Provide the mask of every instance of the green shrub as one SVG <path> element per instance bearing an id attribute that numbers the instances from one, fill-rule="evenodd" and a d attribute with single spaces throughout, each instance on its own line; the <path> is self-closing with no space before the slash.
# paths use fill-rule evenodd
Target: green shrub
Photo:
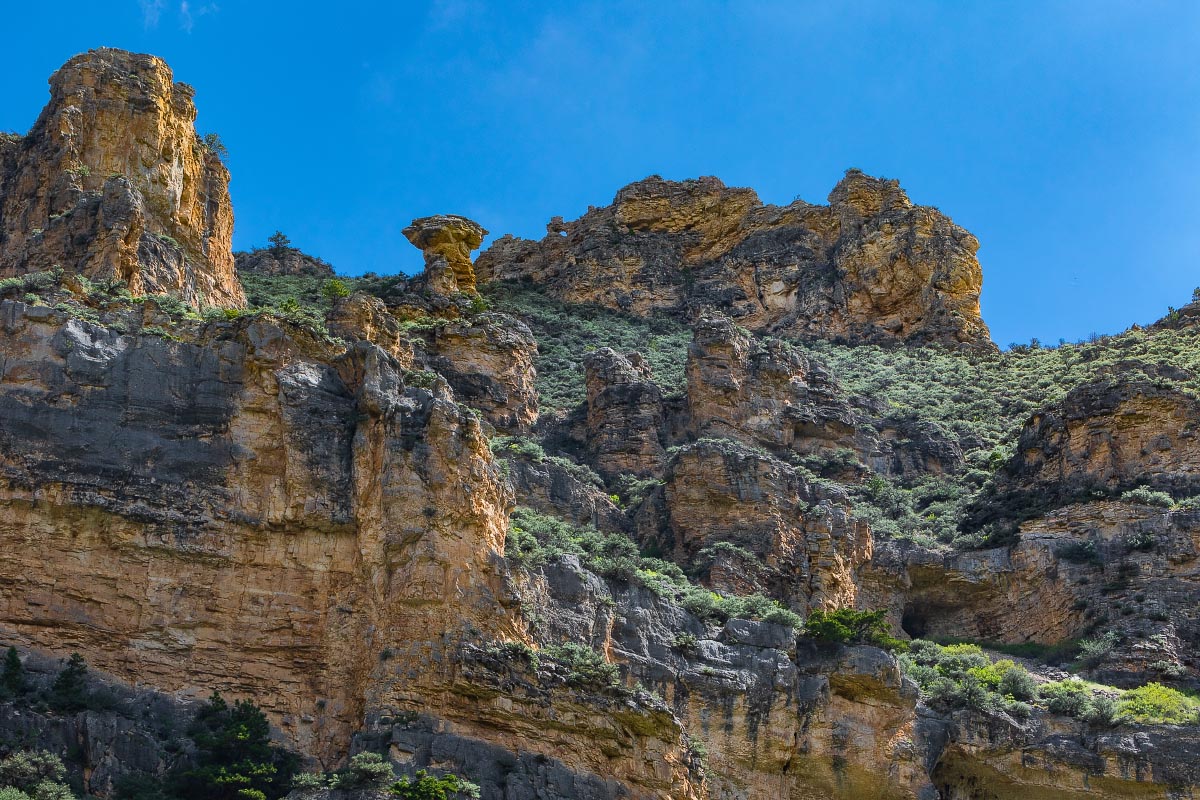
<path id="1" fill-rule="evenodd" d="M 175 771 L 168 781 L 173 793 L 183 800 L 244 800 L 255 797 L 263 797 L 271 800 L 282 797 L 287 793 L 298 765 L 297 756 L 271 745 L 267 719 L 260 709 L 248 701 L 239 701 L 230 705 L 215 691 L 208 701 L 200 708 L 187 732 L 196 745 L 195 765 Z"/>
<path id="2" fill-rule="evenodd" d="M 1038 695 L 1038 687 L 1036 682 L 1026 669 L 1016 664 L 1004 674 L 997 687 L 998 693 L 1005 697 L 1018 701 L 1031 701 L 1036 699 Z"/>
<path id="3" fill-rule="evenodd" d="M 1064 560 L 1077 563 L 1101 563 L 1095 541 L 1090 540 L 1079 542 L 1073 542 L 1055 549 L 1055 555 Z"/>
<path id="4" fill-rule="evenodd" d="M 85 659 L 78 653 L 73 653 L 52 684 L 48 697 L 49 704 L 54 710 L 65 713 L 74 713 L 85 710 L 89 707 L 89 694 L 87 684 L 87 674 L 88 670 Z"/>
<path id="5" fill-rule="evenodd" d="M 228 157 L 228 151 L 221 138 L 218 134 L 209 132 L 203 135 L 201 139 L 201 143 L 204 148 L 218 157 L 223 160 Z"/>
<path id="6" fill-rule="evenodd" d="M 2 670 L 0 674 L 0 698 L 15 698 L 24 694 L 27 688 L 27 681 L 24 669 L 18 653 L 15 647 L 9 647 L 6 653 Z"/>
<path id="7" fill-rule="evenodd" d="M 338 278 L 332 278 L 327 280 L 322 284 L 321 291 L 322 298 L 332 301 L 347 297 L 351 294 L 351 289 L 347 283 L 343 280 Z"/>
<path id="8" fill-rule="evenodd" d="M 585 400 L 584 374 L 581 364 L 586 353 L 607 346 L 620 352 L 639 351 L 645 357 L 651 368 L 654 380 L 666 395 L 681 393 L 686 384 L 685 369 L 687 348 L 691 340 L 690 329 L 682 322 L 663 314 L 647 320 L 596 306 L 566 304 L 547 297 L 531 284 L 507 282 L 493 282 L 481 287 L 481 292 L 492 308 L 516 315 L 528 324 L 538 341 L 539 351 L 536 362 L 539 405 L 545 411 L 575 408 Z"/>
<path id="9" fill-rule="evenodd" d="M 297 773 L 292 780 L 291 787 L 293 791 L 308 792 L 322 789 L 330 786 L 330 780 L 322 773 Z"/>
<path id="10" fill-rule="evenodd" d="M 1194 724 L 1200 721 L 1200 702 L 1177 690 L 1155 682 L 1124 692 L 1118 705 L 1118 712 L 1139 722 L 1166 724 Z"/>
<path id="11" fill-rule="evenodd" d="M 1152 490 L 1146 486 L 1141 486 L 1125 492 L 1120 497 L 1122 502 L 1169 508 L 1174 504 L 1173 498 L 1168 493 Z"/>
<path id="12" fill-rule="evenodd" d="M 537 463 L 541 463 L 546 457 L 545 451 L 536 440 L 521 436 L 499 436 L 489 440 L 489 446 L 493 454 L 500 456 L 513 456 Z"/>
<path id="13" fill-rule="evenodd" d="M 1109 631 L 1101 636 L 1080 641 L 1079 646 L 1080 654 L 1076 665 L 1082 669 L 1091 669 L 1101 664 L 1112 652 L 1118 641 L 1118 636 L 1114 631 Z"/>
<path id="14" fill-rule="evenodd" d="M 1091 706 L 1091 690 L 1082 681 L 1075 679 L 1068 679 L 1063 681 L 1046 683 L 1040 687 L 1039 694 L 1049 711 L 1053 713 L 1077 717 L 1084 717 L 1088 712 Z"/>
<path id="15" fill-rule="evenodd" d="M 352 757 L 347 767 L 335 773 L 334 779 L 329 783 L 332 787 L 345 790 L 357 790 L 382 788 L 394 781 L 395 775 L 391 764 L 379 753 L 363 752 Z"/>
<path id="16" fill-rule="evenodd" d="M 424 770 L 418 770 L 413 778 L 402 778 L 391 787 L 389 792 L 393 795 L 410 800 L 454 800 L 454 798 L 479 798 L 479 786 L 451 774 L 447 774 L 440 777 L 431 776 Z"/>
<path id="17" fill-rule="evenodd" d="M 0 760 L 0 800 L 74 800 L 74 795 L 66 785 L 62 783 L 66 773 L 65 767 L 58 756 L 48 751 L 38 750 L 18 750 Z"/>
<path id="18" fill-rule="evenodd" d="M 828 612 L 820 610 L 813 611 L 804 625 L 804 633 L 809 637 L 824 641 L 842 643 L 852 642 L 870 644 L 893 650 L 907 649 L 907 644 L 891 636 L 885 619 L 886 611 L 857 611 L 853 609 L 843 608 Z"/>
<path id="19" fill-rule="evenodd" d="M 672 648 L 687 656 L 693 656 L 699 652 L 699 643 L 697 637 L 693 634 L 686 632 L 675 634 L 672 644 Z"/>
<path id="20" fill-rule="evenodd" d="M 539 654 L 542 658 L 557 662 L 568 669 L 567 681 L 569 685 L 602 689 L 619 687 L 619 667 L 606 661 L 603 656 L 590 648 L 576 643 L 569 642 L 543 648 Z"/>

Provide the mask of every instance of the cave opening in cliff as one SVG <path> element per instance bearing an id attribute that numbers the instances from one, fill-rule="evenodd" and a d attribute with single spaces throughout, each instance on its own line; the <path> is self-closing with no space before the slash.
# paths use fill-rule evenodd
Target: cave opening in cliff
<path id="1" fill-rule="evenodd" d="M 902 630 L 912 638 L 921 638 L 925 636 L 928 629 L 927 611 L 924 607 L 910 603 L 903 610 L 901 622 Z"/>

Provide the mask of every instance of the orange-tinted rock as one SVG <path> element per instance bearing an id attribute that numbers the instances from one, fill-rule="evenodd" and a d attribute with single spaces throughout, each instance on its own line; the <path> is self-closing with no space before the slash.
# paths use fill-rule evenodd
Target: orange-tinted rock
<path id="1" fill-rule="evenodd" d="M 124 280 L 134 294 L 172 293 L 194 306 L 240 307 L 246 302 L 235 272 L 231 244 L 233 217 L 228 190 L 229 174 L 217 154 L 204 145 L 194 127 L 196 113 L 191 86 L 174 82 L 170 68 L 157 57 L 101 48 L 70 59 L 51 79 L 51 99 L 28 135 L 17 144 L 8 146 L 0 163 L 0 276 L 46 270 L 56 266 L 94 278 Z"/>
<path id="2" fill-rule="evenodd" d="M 785 207 L 763 205 L 752 190 L 727 188 L 716 177 L 675 183 L 655 176 L 621 189 L 611 206 L 593 209 L 576 221 L 558 224 L 539 242 L 502 237 L 480 256 L 475 266 L 480 281 L 530 279 L 556 298 L 575 303 L 593 303 L 643 316 L 667 312 L 693 319 L 717 309 L 753 331 L 861 342 L 903 341 L 992 348 L 978 306 L 983 274 L 975 257 L 978 241 L 934 208 L 913 205 L 895 181 L 876 179 L 851 170 L 831 193 L 827 207 L 797 201 Z"/>

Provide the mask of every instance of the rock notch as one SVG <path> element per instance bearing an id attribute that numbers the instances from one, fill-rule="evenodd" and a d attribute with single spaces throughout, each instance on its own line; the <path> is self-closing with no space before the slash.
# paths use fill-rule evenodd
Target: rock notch
<path id="1" fill-rule="evenodd" d="M 192 305 L 243 306 L 246 302 L 235 272 L 231 243 L 233 216 L 228 190 L 229 174 L 217 153 L 196 134 L 192 86 L 174 82 L 172 72 L 160 58 L 104 48 L 73 57 L 50 78 L 51 99 L 27 136 L 0 142 L 0 277 L 60 267 L 92 278 L 125 280 L 133 294 L 174 294 Z"/>

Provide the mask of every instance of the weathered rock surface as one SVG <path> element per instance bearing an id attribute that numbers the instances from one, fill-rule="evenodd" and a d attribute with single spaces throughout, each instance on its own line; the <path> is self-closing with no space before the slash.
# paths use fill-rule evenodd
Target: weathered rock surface
<path id="1" fill-rule="evenodd" d="M 603 348 L 585 357 L 587 397 L 587 440 L 596 470 L 606 477 L 627 474 L 642 477 L 660 472 L 665 460 L 665 442 L 666 434 L 662 393 L 652 379 L 649 366 L 639 353 L 619 354 L 610 348 Z"/>
<path id="2" fill-rule="evenodd" d="M 337 302 L 329 314 L 327 324 L 331 334 L 349 341 L 363 341 L 372 343 L 390 355 L 403 369 L 412 369 L 417 358 L 412 339 L 406 334 L 397 318 L 390 313 L 381 299 L 360 293 L 356 293 Z"/>
<path id="3" fill-rule="evenodd" d="M 323 260 L 305 253 L 294 247 L 274 247 L 258 248 L 249 251 L 242 251 L 233 253 L 237 270 L 276 276 L 305 276 L 323 278 L 331 278 L 335 275 L 332 266 Z"/>
<path id="4" fill-rule="evenodd" d="M 231 243 L 233 216 L 228 191 L 229 174 L 217 155 L 204 145 L 193 128 L 196 115 L 191 86 L 174 82 L 170 68 L 158 58 L 101 48 L 72 58 L 51 79 L 51 99 L 28 135 L 15 143 L 7 143 L 0 159 L 0 277 L 45 270 L 56 266 L 94 278 L 124 280 L 134 294 L 171 293 L 193 305 L 240 307 L 246 302 L 235 272 Z"/>
<path id="5" fill-rule="evenodd" d="M 812 363 L 802 354 L 779 339 L 759 339 L 737 328 L 724 316 L 706 316 L 697 323 L 688 353 L 688 382 L 687 399 L 691 430 L 694 435 L 732 438 L 778 450 L 787 449 L 804 454 L 840 448 L 864 449 L 856 430 L 862 423 L 831 376 L 821 365 Z"/>
<path id="6" fill-rule="evenodd" d="M 414 665 L 465 626 L 499 635 L 515 632 L 495 562 L 503 546 L 511 492 L 495 468 L 478 422 L 454 403 L 445 384 L 429 390 L 405 387 L 398 364 L 366 342 L 340 355 L 261 318 L 209 324 L 190 342 L 125 335 L 20 302 L 0 304 L 5 350 L 0 366 L 0 490 L 6 551 L 15 554 L 0 565 L 0 625 L 5 639 L 60 654 L 78 650 L 101 670 L 163 688 L 255 698 L 294 744 L 327 759 L 337 758 L 365 708 L 415 689 L 420 680 L 395 683 L 379 652 L 407 648 Z"/>
<path id="7" fill-rule="evenodd" d="M 760 592 L 783 599 L 799 610 L 853 607 L 857 599 L 857 570 L 871 558 L 872 541 L 868 527 L 847 514 L 844 497 L 829 495 L 808 484 L 786 463 L 727 441 L 705 440 L 680 448 L 667 470 L 664 490 L 666 550 L 683 566 L 707 564 L 708 582 L 723 592 L 741 595 Z"/>
<path id="8" fill-rule="evenodd" d="M 1084 636 L 1113 635 L 1112 652 L 1097 663 L 1091 673 L 1096 680 L 1119 686 L 1137 686 L 1151 679 L 1199 687 L 1197 653 L 1200 637 L 1198 573 L 1200 566 L 1200 515 L 1121 502 L 1106 501 L 1070 505 L 1023 524 L 1013 546 L 941 555 L 900 543 L 880 544 L 862 582 L 862 598 L 873 607 L 889 607 L 903 613 L 902 626 L 911 636 L 948 636 L 1014 644 L 1029 642 L 1051 645 Z"/>
<path id="9" fill-rule="evenodd" d="M 991 347 L 988 331 L 978 312 L 982 273 L 975 256 L 978 241 L 935 209 L 913 205 L 895 181 L 874 179 L 852 169 L 830 194 L 828 207 L 797 201 L 786 207 L 764 206 L 752 190 L 727 188 L 716 177 L 675 183 L 655 176 L 620 189 L 612 206 L 592 210 L 574 222 L 553 221 L 540 242 L 502 237 L 480 256 L 475 266 L 480 281 L 530 279 L 554 297 L 571 302 L 592 303 L 643 316 L 667 311 L 697 320 L 705 311 L 718 310 L 755 332 L 874 342 L 902 341 Z"/>
<path id="10" fill-rule="evenodd" d="M 537 343 L 526 324 L 506 314 L 488 313 L 439 324 L 425 337 L 426 351 L 424 361 L 429 368 L 444 376 L 461 400 L 482 413 L 487 421 L 498 430 L 508 433 L 528 432 L 536 422 L 538 413 L 534 360 L 537 352 Z"/>
<path id="11" fill-rule="evenodd" d="M 1059 405 L 1035 414 L 1022 429 L 1014 456 L 997 475 L 994 490 L 979 499 L 966 524 L 973 529 L 992 522 L 1027 518 L 1040 512 L 1083 499 L 1107 496 L 1140 486 L 1171 493 L 1176 499 L 1200 494 L 1200 400 L 1176 388 L 1153 380 L 1145 371 L 1156 372 L 1152 365 L 1139 364 L 1129 381 L 1106 376 L 1069 392 Z"/>
<path id="12" fill-rule="evenodd" d="M 600 530 L 627 531 L 632 528 L 631 521 L 606 492 L 595 473 L 587 476 L 584 468 L 560 457 L 538 460 L 517 457 L 508 459 L 510 478 L 516 494 L 517 503 L 543 513 L 551 514 L 580 525 L 590 525 Z M 501 451 L 498 456 L 506 455 Z"/>
<path id="13" fill-rule="evenodd" d="M 425 256 L 425 269 L 428 288 L 439 294 L 476 293 L 476 280 L 470 254 L 479 247 L 488 232 L 477 223 L 459 215 L 436 215 L 415 220 L 402 232 L 415 247 L 422 250 Z"/>

